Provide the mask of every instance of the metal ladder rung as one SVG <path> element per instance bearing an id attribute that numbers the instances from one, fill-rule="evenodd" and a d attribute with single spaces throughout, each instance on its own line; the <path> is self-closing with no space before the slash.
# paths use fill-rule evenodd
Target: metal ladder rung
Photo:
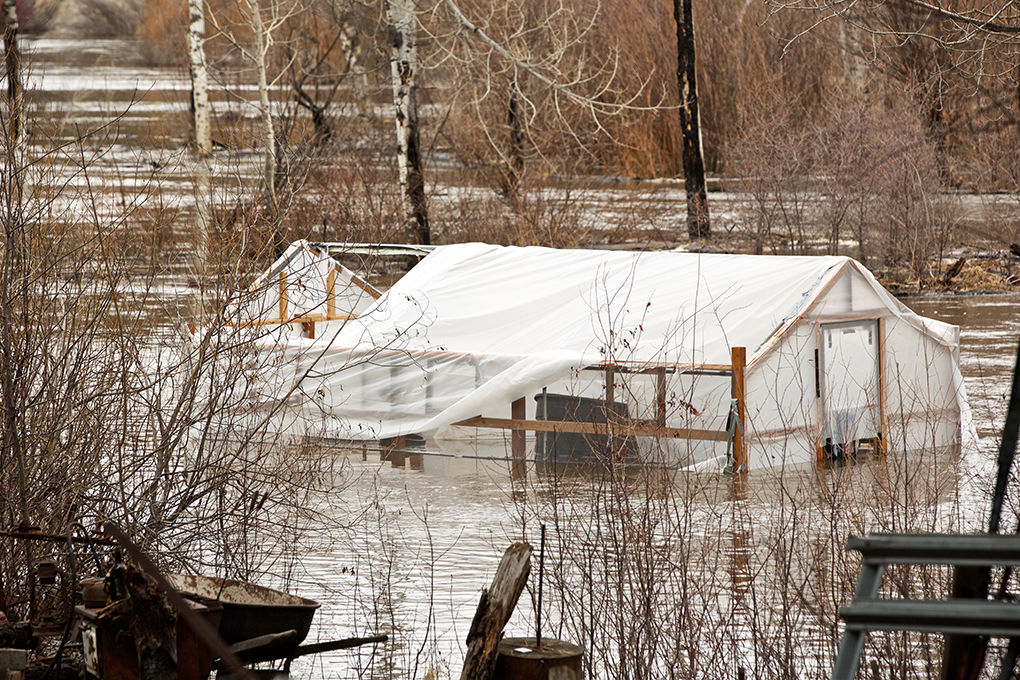
<path id="1" fill-rule="evenodd" d="M 970 635 L 985 635 L 999 637 L 1020 636 L 1020 603 L 986 600 L 951 599 L 947 600 L 876 600 L 859 601 L 839 609 L 839 615 L 846 623 L 846 629 L 868 631 L 872 630 L 905 631 Z"/>
<path id="2" fill-rule="evenodd" d="M 1020 535 L 968 534 L 873 534 L 866 537 L 851 537 L 847 543 L 847 549 L 862 552 L 865 562 L 888 564 L 941 564 L 959 566 L 1020 566 Z"/>

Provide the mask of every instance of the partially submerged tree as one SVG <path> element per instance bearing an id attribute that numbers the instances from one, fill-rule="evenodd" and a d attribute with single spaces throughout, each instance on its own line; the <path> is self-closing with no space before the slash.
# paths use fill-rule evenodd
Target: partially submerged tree
<path id="1" fill-rule="evenodd" d="M 710 223 L 706 187 L 704 162 L 701 139 L 696 64 L 696 48 L 693 17 L 692 0 L 673 0 L 674 18 L 676 24 L 678 61 L 677 68 L 677 78 L 680 100 L 679 111 L 682 139 L 682 155 L 686 197 L 687 233 L 691 239 L 701 239 L 710 237 Z"/>

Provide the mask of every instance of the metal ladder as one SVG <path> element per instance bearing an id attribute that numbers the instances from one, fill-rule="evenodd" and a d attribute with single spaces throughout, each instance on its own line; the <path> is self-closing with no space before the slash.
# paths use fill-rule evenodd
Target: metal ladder
<path id="1" fill-rule="evenodd" d="M 885 567 L 891 564 L 948 565 L 967 568 L 1020 567 L 1020 535 L 979 534 L 967 535 L 923 534 L 873 534 L 866 537 L 850 537 L 846 549 L 861 552 L 863 560 L 852 605 L 839 608 L 839 615 L 846 624 L 831 678 L 835 680 L 851 680 L 856 674 L 867 633 L 874 630 L 919 632 L 1015 638 L 1020 637 L 1020 602 L 1001 600 L 953 598 L 940 600 L 889 599 L 877 597 Z"/>

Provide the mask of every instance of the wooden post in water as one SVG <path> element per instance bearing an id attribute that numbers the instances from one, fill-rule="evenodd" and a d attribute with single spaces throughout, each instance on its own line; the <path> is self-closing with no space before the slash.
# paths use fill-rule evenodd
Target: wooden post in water
<path id="1" fill-rule="evenodd" d="M 526 456 L 526 431 L 522 430 L 514 429 L 511 432 L 511 454 L 514 461 L 520 460 L 524 460 Z M 522 397 L 512 402 L 511 407 L 511 418 L 516 421 L 526 419 L 526 399 Z"/>
<path id="2" fill-rule="evenodd" d="M 746 357 L 746 347 L 731 347 L 732 378 L 731 385 L 731 397 L 737 400 L 737 415 L 740 425 L 746 428 L 745 379 Z M 734 434 L 734 471 L 746 470 L 747 464 L 746 437 L 739 427 Z"/>
<path id="3" fill-rule="evenodd" d="M 502 632 L 514 610 L 530 573 L 531 546 L 523 541 L 512 545 L 506 550 L 489 589 L 483 591 L 467 637 L 467 652 L 460 680 L 490 680 L 496 664 Z"/>

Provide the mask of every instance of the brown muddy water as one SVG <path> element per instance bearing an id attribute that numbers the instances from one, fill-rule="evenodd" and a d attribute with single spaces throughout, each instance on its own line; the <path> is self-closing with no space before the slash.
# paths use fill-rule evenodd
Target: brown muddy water
<path id="1" fill-rule="evenodd" d="M 374 454 L 349 456 L 352 485 L 346 491 L 355 507 L 372 507 L 371 519 L 355 532 L 361 543 L 304 556 L 307 575 L 300 581 L 301 593 L 324 602 L 317 631 L 323 637 L 380 628 L 396 633 L 397 644 L 388 650 L 397 669 L 420 678 L 430 663 L 438 663 L 456 675 L 479 591 L 488 584 L 503 548 L 522 537 L 537 545 L 539 524 L 555 525 L 564 505 L 590 506 L 592 485 L 541 476 L 530 470 L 526 483 L 512 483 L 506 462 L 475 459 L 476 450 L 432 453 L 405 461 L 400 468 Z M 1020 294 L 913 298 L 904 302 L 921 314 L 961 326 L 963 373 L 981 444 L 957 461 L 941 461 L 945 469 L 926 478 L 920 510 L 893 502 L 888 516 L 830 526 L 831 517 L 823 517 L 825 505 L 777 510 L 779 495 L 824 495 L 838 485 L 833 475 L 817 475 L 814 470 L 790 471 L 782 481 L 764 471 L 750 473 L 750 491 L 739 497 L 728 496 L 728 480 L 707 481 L 711 492 L 699 487 L 693 507 L 682 508 L 686 533 L 717 542 L 724 556 L 704 577 L 720 598 L 728 598 L 732 581 L 719 573 L 734 573 L 750 554 L 765 550 L 777 522 L 807 521 L 809 534 L 817 528 L 829 550 L 840 551 L 848 534 L 876 530 L 979 530 L 988 507 L 987 500 L 1020 329 Z M 822 632 L 819 639 L 804 648 L 803 677 L 826 677 L 833 641 Z M 511 635 L 533 635 L 533 605 L 526 594 L 508 629 Z M 732 663 L 743 654 L 745 668 L 754 669 L 762 651 L 749 651 L 735 638 L 724 677 L 736 677 Z M 324 673 L 345 676 L 369 659 L 336 658 L 320 660 Z M 559 542 L 571 544 L 581 526 L 563 526 L 564 538 L 550 533 L 550 563 L 561 559 Z M 845 572 L 832 606 L 846 601 L 856 574 L 852 565 Z M 377 599 L 388 578 L 395 586 L 384 599 L 395 611 L 387 622 Z M 571 631 L 559 628 L 555 604 L 543 614 L 562 635 Z M 873 481 L 866 461 L 849 473 Z M 567 489 L 561 502 L 551 502 L 548 496 L 557 485 Z M 504 445 L 496 445 L 488 455 L 504 455 Z M 870 503 L 863 498 L 847 502 L 847 507 Z M 573 516 L 571 522 L 594 522 L 594 518 Z M 802 633 L 815 628 L 817 621 L 803 623 Z M 764 559 L 755 579 L 771 567 Z M 899 512 L 916 513 L 914 518 L 895 517 Z M 742 548 L 733 537 L 746 534 Z M 761 533 L 763 545 L 748 537 Z M 734 524 L 730 511 L 745 519 Z M 746 631 L 749 624 L 733 623 Z"/>
<path id="2" fill-rule="evenodd" d="M 658 515 L 646 515 L 664 585 L 651 593 L 633 590 L 641 574 L 621 567 L 627 541 L 613 547 L 600 542 L 607 536 L 597 519 L 606 511 L 624 536 L 631 520 L 601 507 L 604 479 L 545 477 L 530 469 L 524 481 L 511 481 L 503 444 L 433 451 L 396 465 L 372 452 L 353 451 L 335 494 L 332 526 L 301 545 L 300 555 L 279 558 L 290 589 L 322 602 L 308 641 L 385 631 L 392 639 L 382 649 L 338 652 L 295 663 L 298 677 L 445 677 L 458 675 L 467 631 L 479 596 L 509 541 L 525 539 L 537 546 L 540 523 L 550 526 L 545 608 L 546 634 L 566 636 L 584 645 L 602 677 L 622 672 L 609 657 L 627 642 L 627 623 L 642 616 L 656 625 L 640 634 L 676 639 L 656 652 L 664 665 L 678 646 L 704 651 L 703 670 L 690 660 L 680 677 L 736 677 L 736 666 L 748 668 L 752 677 L 772 676 L 771 651 L 762 639 L 796 636 L 804 643 L 795 668 L 803 677 L 825 676 L 832 651 L 832 611 L 848 594 L 855 572 L 840 556 L 847 533 L 879 528 L 975 530 L 980 527 L 1020 329 L 1020 294 L 910 298 L 904 301 L 917 312 L 962 327 L 962 370 L 981 443 L 959 459 L 922 464 L 925 489 L 919 501 L 886 470 L 871 470 L 869 461 L 843 472 L 794 471 L 785 480 L 757 471 L 740 490 L 727 478 L 657 481 L 654 494 L 638 484 L 622 504 L 657 508 Z M 182 71 L 142 66 L 130 42 L 45 37 L 27 41 L 36 138 L 50 144 L 71 141 L 87 126 L 100 127 L 119 119 L 89 142 L 103 148 L 88 170 L 110 196 L 110 211 L 134 195 L 145 196 L 158 178 L 160 199 L 179 207 L 180 251 L 187 253 L 192 190 L 185 171 L 187 83 Z M 581 198 L 593 224 L 612 225 L 639 213 L 649 229 L 677 229 L 682 187 L 674 181 L 589 189 Z M 257 160 L 253 149 L 217 151 L 215 174 L 219 194 L 226 200 L 250 193 Z M 722 228 L 740 218 L 741 195 L 714 192 L 709 200 Z M 533 634 L 535 579 L 508 627 L 509 635 Z M 214 89 L 214 107 L 219 117 L 254 118 L 255 109 Z M 704 637 L 694 635 L 694 619 L 675 620 L 667 614 L 678 608 L 681 589 L 685 608 L 699 604 L 712 613 L 699 623 Z M 792 523 L 821 553 L 780 550 Z M 451 202 L 469 200 L 478 187 L 433 185 L 434 194 Z M 188 292 L 180 276 L 171 276 L 164 294 L 170 297 Z M 639 594 L 655 604 L 642 614 L 625 608 Z M 598 598 L 608 590 L 629 595 L 612 606 Z M 793 605 L 784 596 L 798 575 L 804 576 Z M 579 555 L 592 557 L 585 568 Z"/>

